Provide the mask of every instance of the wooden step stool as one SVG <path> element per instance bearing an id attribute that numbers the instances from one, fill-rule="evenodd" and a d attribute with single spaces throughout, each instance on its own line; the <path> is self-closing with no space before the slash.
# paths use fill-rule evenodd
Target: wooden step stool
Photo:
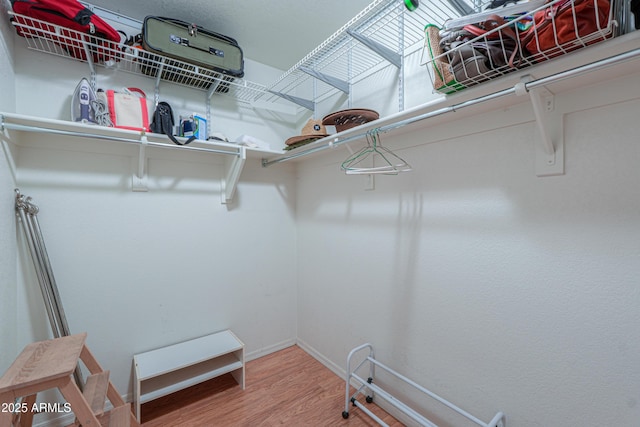
<path id="1" fill-rule="evenodd" d="M 99 418 L 105 421 L 106 417 L 104 413 L 105 397 L 114 405 L 108 416 L 108 427 L 126 427 L 139 425 L 130 409 L 130 405 L 126 403 L 108 378 L 109 372 L 103 370 L 85 344 L 86 333 L 74 335 L 28 344 L 0 380 L 0 402 L 4 411 L 0 411 L 0 427 L 21 426 L 31 426 L 34 413 L 32 409 L 36 401 L 36 393 L 57 387 L 68 403 L 77 420 L 73 425 L 87 427 L 97 427 L 101 425 Z M 91 374 L 87 379 L 82 393 L 71 377 L 80 359 Z M 9 410 L 18 406 L 18 410 L 13 413 Z"/>

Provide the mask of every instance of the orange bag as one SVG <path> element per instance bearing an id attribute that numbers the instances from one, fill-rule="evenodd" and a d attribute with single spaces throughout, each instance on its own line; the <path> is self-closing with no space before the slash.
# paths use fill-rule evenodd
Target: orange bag
<path id="1" fill-rule="evenodd" d="M 607 28 L 609 24 L 610 4 L 609 0 L 564 0 L 535 13 L 533 18 L 534 24 L 525 34 L 521 34 L 521 44 L 538 62 L 549 58 L 554 57 L 607 38 L 611 33 Z"/>

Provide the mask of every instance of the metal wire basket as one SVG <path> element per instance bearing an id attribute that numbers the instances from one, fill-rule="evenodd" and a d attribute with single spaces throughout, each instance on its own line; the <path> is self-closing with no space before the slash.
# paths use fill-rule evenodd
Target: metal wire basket
<path id="1" fill-rule="evenodd" d="M 495 9 L 445 22 L 442 27 L 430 24 L 425 27 L 425 52 L 430 57 L 426 64 L 435 91 L 448 94 L 532 65 L 560 56 L 613 37 L 618 23 L 614 17 L 614 2 L 607 0 L 554 0 L 549 2 L 533 1 L 499 9 Z"/>

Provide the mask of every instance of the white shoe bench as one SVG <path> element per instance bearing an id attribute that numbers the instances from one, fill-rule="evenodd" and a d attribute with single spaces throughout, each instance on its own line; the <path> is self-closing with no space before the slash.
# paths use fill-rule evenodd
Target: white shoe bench
<path id="1" fill-rule="evenodd" d="M 141 416 L 141 405 L 158 398 L 230 372 L 241 387 L 245 389 L 245 376 L 244 345 L 229 329 L 220 332 L 139 354 L 134 355 L 134 404 L 136 416 L 139 423 Z"/>

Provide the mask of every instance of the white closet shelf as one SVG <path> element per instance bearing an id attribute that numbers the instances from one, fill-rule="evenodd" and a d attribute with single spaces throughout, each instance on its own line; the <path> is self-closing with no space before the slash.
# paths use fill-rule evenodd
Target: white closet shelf
<path id="1" fill-rule="evenodd" d="M 635 31 L 501 77 L 404 111 L 402 73 L 399 84 L 400 112 L 326 138 L 289 152 L 257 150 L 231 144 L 197 141 L 186 147 L 171 144 L 165 136 L 114 129 L 93 127 L 74 123 L 7 114 L 1 119 L 5 127 L 21 125 L 34 128 L 21 130 L 35 130 L 138 143 L 141 149 L 131 187 L 145 191 L 145 150 L 148 146 L 207 151 L 234 158 L 228 164 L 223 203 L 230 201 L 247 156 L 260 156 L 264 166 L 300 158 L 348 142 L 364 138 L 369 131 L 385 132 L 419 122 L 425 126 L 458 119 L 464 114 L 448 114 L 482 102 L 484 111 L 510 106 L 529 99 L 534 107 L 540 135 L 540 166 L 536 173 L 541 176 L 563 173 L 562 162 L 563 145 L 561 128 L 557 125 L 562 116 L 553 112 L 553 95 L 572 88 L 589 85 L 600 80 L 613 78 L 617 74 L 633 72 L 625 63 L 637 58 L 640 45 L 640 32 Z M 30 48 L 69 57 L 72 50 L 76 60 L 79 55 L 78 49 L 83 49 L 85 60 L 91 65 L 95 77 L 92 58 L 95 54 L 117 58 L 101 65 L 120 67 L 126 71 L 156 75 L 156 90 L 160 79 L 208 90 L 208 100 L 214 92 L 232 96 L 253 106 L 292 101 L 312 110 L 323 97 L 347 89 L 360 78 L 380 66 L 403 66 L 404 57 L 420 48 L 424 39 L 424 24 L 430 22 L 441 22 L 461 14 L 447 2 L 422 4 L 415 12 L 407 12 L 402 2 L 391 0 L 376 0 L 267 88 L 239 79 L 228 81 L 224 75 L 213 75 L 186 63 L 180 63 L 178 69 L 172 67 L 175 60 L 167 58 L 155 58 L 153 54 L 136 49 L 128 52 L 93 44 L 86 35 L 76 34 L 69 38 L 69 32 L 45 23 L 28 25 L 22 29 L 33 32 L 34 37 L 26 39 Z M 312 99 L 304 99 L 309 83 L 312 87 Z M 428 71 L 425 70 L 425 85 L 428 85 Z M 61 40 L 70 44 L 65 49 Z"/>
<path id="2" fill-rule="evenodd" d="M 282 152 L 248 147 L 232 143 L 197 140 L 187 145 L 177 145 L 171 142 L 166 135 L 86 124 L 10 113 L 0 112 L 0 139 L 4 139 L 8 131 L 33 132 L 74 137 L 138 145 L 137 158 L 133 163 L 132 184 L 132 191 L 147 191 L 146 184 L 146 178 L 147 148 L 150 147 L 198 152 L 224 156 L 232 159 L 225 162 L 226 171 L 223 186 L 222 203 L 228 203 L 232 200 L 245 162 L 247 158 L 262 158 L 280 154 Z M 22 138 L 8 138 L 11 142 L 18 145 L 22 143 Z M 82 143 L 73 145 L 79 152 L 85 147 Z M 48 141 L 48 145 L 56 146 L 54 142 Z M 184 141 L 184 138 L 177 138 Z"/>
<path id="3" fill-rule="evenodd" d="M 362 11 L 287 71 L 264 91 L 256 96 L 256 100 L 272 103 L 284 98 L 313 111 L 317 103 L 335 94 L 343 93 L 348 95 L 352 84 L 357 82 L 382 66 L 389 65 L 402 69 L 404 57 L 420 48 L 424 41 L 424 25 L 429 22 L 443 22 L 453 16 L 460 15 L 448 2 L 426 2 L 413 12 L 407 11 L 403 3 L 395 0 L 375 0 Z"/>
<path id="4" fill-rule="evenodd" d="M 0 112 L 0 130 L 11 130 L 46 133 L 100 139 L 117 142 L 125 142 L 139 144 L 146 142 L 151 146 L 156 146 L 162 148 L 192 150 L 227 155 L 238 156 L 240 149 L 246 149 L 249 157 L 256 157 L 282 154 L 282 151 L 259 149 L 221 141 L 212 141 L 196 140 L 187 146 L 179 146 L 171 142 L 167 136 L 160 134 L 87 124 L 80 122 L 75 122 L 31 116 L 6 112 Z M 177 137 L 180 142 L 187 139 Z"/>
<path id="5" fill-rule="evenodd" d="M 428 126 L 440 124 L 466 117 L 460 110 L 483 103 L 482 111 L 488 111 L 511 106 L 525 101 L 527 97 L 510 95 L 528 94 L 535 103 L 533 93 L 545 98 L 567 91 L 637 72 L 640 55 L 640 30 L 629 33 L 513 73 L 415 107 L 318 140 L 312 143 L 275 158 L 264 158 L 262 164 L 266 167 L 274 164 L 292 160 L 299 160 L 311 155 L 342 144 L 363 139 L 370 131 L 387 132 L 407 125 Z M 547 135 L 539 145 L 544 156 L 562 155 L 562 133 L 549 132 L 549 122 L 561 120 L 561 116 L 553 114 L 552 101 L 548 113 L 535 118 Z M 537 173 L 541 176 L 562 173 L 552 168 L 547 171 L 547 165 L 542 165 Z M 553 153 L 548 153 L 548 142 L 552 143 Z"/>
<path id="6" fill-rule="evenodd" d="M 257 83 L 225 74 L 136 48 L 124 48 L 120 44 L 104 40 L 43 21 L 10 12 L 9 15 L 16 30 L 23 35 L 29 49 L 88 63 L 93 76 L 97 66 L 145 76 L 155 79 L 157 90 L 160 80 L 209 92 L 208 97 L 215 93 L 231 97 L 241 102 L 249 104 L 260 94 L 266 92 L 266 87 Z"/>

